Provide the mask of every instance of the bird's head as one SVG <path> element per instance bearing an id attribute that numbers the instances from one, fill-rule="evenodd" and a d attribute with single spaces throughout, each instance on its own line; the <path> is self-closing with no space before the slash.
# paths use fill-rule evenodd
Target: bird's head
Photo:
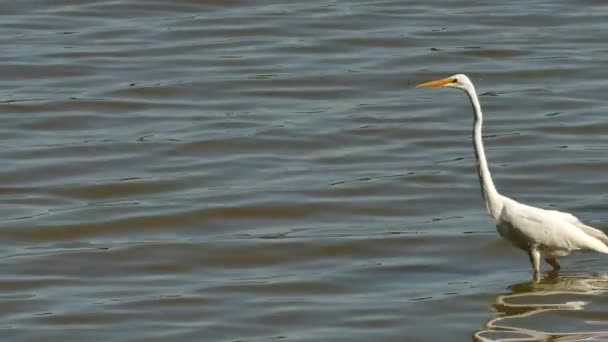
<path id="1" fill-rule="evenodd" d="M 463 74 L 456 74 L 449 77 L 442 79 L 428 82 L 417 85 L 417 88 L 430 88 L 449 87 L 461 89 L 465 91 L 473 89 L 473 84 L 467 76 Z"/>

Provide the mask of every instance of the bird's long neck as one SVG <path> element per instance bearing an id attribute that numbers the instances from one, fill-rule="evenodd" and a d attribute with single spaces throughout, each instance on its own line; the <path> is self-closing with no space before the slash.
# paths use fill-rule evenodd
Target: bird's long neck
<path id="1" fill-rule="evenodd" d="M 474 149 L 482 195 L 489 213 L 495 220 L 499 216 L 503 206 L 501 198 L 493 182 L 486 158 L 482 138 L 482 130 L 483 118 L 480 104 L 474 89 L 468 89 L 466 92 L 472 104 L 474 112 L 473 141 Z"/>

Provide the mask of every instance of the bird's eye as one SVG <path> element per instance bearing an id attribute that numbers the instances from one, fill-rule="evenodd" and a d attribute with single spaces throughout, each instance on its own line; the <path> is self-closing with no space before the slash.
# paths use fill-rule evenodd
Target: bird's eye
<path id="1" fill-rule="evenodd" d="M 455 79 L 452 79 L 450 83 L 457 83 L 458 80 L 454 78 Z"/>

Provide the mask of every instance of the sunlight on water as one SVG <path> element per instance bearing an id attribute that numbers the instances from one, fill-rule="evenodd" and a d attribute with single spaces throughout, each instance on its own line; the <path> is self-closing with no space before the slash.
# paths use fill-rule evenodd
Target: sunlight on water
<path id="1" fill-rule="evenodd" d="M 493 308 L 500 314 L 486 323 L 483 330 L 478 331 L 473 335 L 476 341 L 547 341 L 581 341 L 588 340 L 593 337 L 608 337 L 608 327 L 602 331 L 595 330 L 595 322 L 582 319 L 583 326 L 577 325 L 577 331 L 544 331 L 520 327 L 516 325 L 533 320 L 542 322 L 547 314 L 571 311 L 584 311 L 587 307 L 592 305 L 597 296 L 604 296 L 608 291 L 608 273 L 591 277 L 571 276 L 558 276 L 553 274 L 548 276 L 539 284 L 524 283 L 511 286 L 512 293 L 497 295 Z M 573 325 L 572 321 L 566 325 Z"/>

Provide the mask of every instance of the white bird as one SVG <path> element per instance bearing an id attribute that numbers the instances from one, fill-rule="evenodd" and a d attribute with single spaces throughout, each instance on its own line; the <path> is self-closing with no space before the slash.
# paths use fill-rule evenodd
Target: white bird
<path id="1" fill-rule="evenodd" d="M 589 250 L 608 254 L 608 237 L 604 232 L 584 224 L 571 214 L 554 210 L 547 210 L 526 205 L 498 193 L 493 182 L 485 155 L 482 139 L 482 113 L 480 105 L 474 86 L 468 77 L 463 74 L 457 74 L 447 78 L 420 84 L 416 88 L 424 87 L 429 88 L 447 87 L 461 89 L 467 94 L 474 110 L 473 143 L 482 196 L 489 213 L 495 221 L 497 230 L 501 237 L 507 240 L 515 246 L 527 252 L 532 266 L 534 281 L 539 282 L 540 264 L 541 257 L 557 271 L 561 268 L 556 258 L 568 255 L 571 251 L 580 250 Z"/>

